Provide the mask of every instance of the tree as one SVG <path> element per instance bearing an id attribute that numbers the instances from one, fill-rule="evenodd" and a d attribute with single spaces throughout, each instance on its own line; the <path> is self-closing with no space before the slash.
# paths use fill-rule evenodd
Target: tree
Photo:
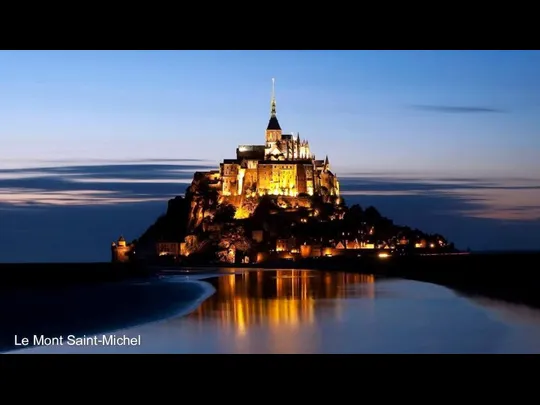
<path id="1" fill-rule="evenodd" d="M 364 214 L 364 212 L 360 205 L 356 204 L 354 204 L 349 208 L 344 217 L 345 221 L 349 224 L 354 225 L 360 225 L 363 220 Z"/>
<path id="2" fill-rule="evenodd" d="M 253 218 L 254 217 L 258 219 L 266 219 L 272 210 L 276 209 L 276 207 L 272 198 L 272 197 L 266 195 L 262 197 L 261 197 L 260 201 L 258 205 L 253 214 Z"/>
<path id="3" fill-rule="evenodd" d="M 314 209 L 321 209 L 324 204 L 324 201 L 322 196 L 318 194 L 315 194 L 311 196 L 311 207 Z"/>
<path id="4" fill-rule="evenodd" d="M 335 207 L 333 204 L 329 203 L 324 203 L 319 209 L 319 216 L 321 219 L 328 220 L 330 216 L 332 216 L 335 212 Z"/>
<path id="5" fill-rule="evenodd" d="M 366 222 L 373 223 L 380 221 L 382 217 L 381 215 L 375 207 L 371 206 L 370 206 L 364 211 L 364 215 L 366 219 Z"/>

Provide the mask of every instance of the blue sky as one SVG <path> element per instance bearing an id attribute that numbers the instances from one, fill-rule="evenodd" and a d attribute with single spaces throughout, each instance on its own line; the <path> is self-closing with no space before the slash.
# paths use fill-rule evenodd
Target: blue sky
<path id="1" fill-rule="evenodd" d="M 0 51 L 0 261 L 78 261 L 109 260 L 109 243 L 122 232 L 129 240 L 138 237 L 166 208 L 166 200 L 183 193 L 195 170 L 215 169 L 219 160 L 234 157 L 237 144 L 262 144 L 270 110 L 271 78 L 276 78 L 277 112 L 283 130 L 310 140 L 312 151 L 321 158 L 328 153 L 333 170 L 337 173 L 347 202 L 374 206 L 397 223 L 441 233 L 461 247 L 475 250 L 540 248 L 540 51 L 36 51 Z M 28 254 L 28 241 L 39 241 Z"/>
<path id="2" fill-rule="evenodd" d="M 14 160 L 46 160 L 66 156 L 77 159 L 100 158 L 203 158 L 216 161 L 224 157 L 224 149 L 233 153 L 237 143 L 262 143 L 269 112 L 271 77 L 276 78 L 278 116 L 285 132 L 294 131 L 309 139 L 316 155 L 329 154 L 336 171 L 389 171 L 453 173 L 476 176 L 496 173 L 526 175 L 539 170 L 540 134 L 540 52 L 529 51 L 4 51 L 0 53 L 0 136 L 3 141 L 0 158 Z"/>

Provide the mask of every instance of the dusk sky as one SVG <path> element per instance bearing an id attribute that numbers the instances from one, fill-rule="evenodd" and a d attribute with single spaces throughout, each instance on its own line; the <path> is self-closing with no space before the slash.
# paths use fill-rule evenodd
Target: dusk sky
<path id="1" fill-rule="evenodd" d="M 238 144 L 262 144 L 270 113 L 271 79 L 276 79 L 277 115 L 284 133 L 296 132 L 309 142 L 318 159 L 328 155 L 346 202 L 372 205 L 399 224 L 441 233 L 462 248 L 483 249 L 540 249 L 540 51 L 0 51 L 0 261 L 62 261 L 109 260 L 109 243 L 121 233 L 131 240 L 137 237 L 166 209 L 166 200 L 183 193 L 196 170 L 216 169 L 220 160 L 233 157 Z M 28 241 L 39 241 L 28 254 Z"/>
<path id="2" fill-rule="evenodd" d="M 276 77 L 278 118 L 285 132 L 296 132 L 310 140 L 315 153 L 322 156 L 328 152 L 336 172 L 407 172 L 472 175 L 497 174 L 527 176 L 540 172 L 540 52 L 534 51 L 2 51 L 0 55 L 0 162 L 70 159 L 167 158 L 202 158 L 216 161 L 225 157 L 224 150 L 233 152 L 237 144 L 262 143 L 269 114 L 271 78 Z"/>

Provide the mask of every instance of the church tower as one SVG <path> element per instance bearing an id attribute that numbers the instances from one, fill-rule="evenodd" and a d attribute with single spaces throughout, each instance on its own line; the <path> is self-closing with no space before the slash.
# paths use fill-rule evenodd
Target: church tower
<path id="1" fill-rule="evenodd" d="M 267 149 L 273 149 L 277 142 L 281 140 L 282 130 L 278 121 L 276 114 L 275 84 L 275 80 L 276 79 L 272 78 L 272 85 L 271 108 L 271 113 L 269 122 L 265 133 L 266 143 Z"/>

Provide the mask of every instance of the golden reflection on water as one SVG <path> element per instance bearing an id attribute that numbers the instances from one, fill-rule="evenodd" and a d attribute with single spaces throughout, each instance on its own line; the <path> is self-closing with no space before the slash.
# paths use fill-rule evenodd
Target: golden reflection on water
<path id="1" fill-rule="evenodd" d="M 250 270 L 237 274 L 227 274 L 208 281 L 216 288 L 216 293 L 208 299 L 193 313 L 188 316 L 192 320 L 197 319 L 201 321 L 210 318 L 219 325 L 219 329 L 230 332 L 234 331 L 240 337 L 246 334 L 248 327 L 255 325 L 266 325 L 270 330 L 297 329 L 316 322 L 315 305 L 324 306 L 324 299 L 364 298 L 375 299 L 375 279 L 373 275 L 335 273 L 301 270 L 278 270 L 274 271 L 262 270 L 254 271 Z M 339 306 L 334 301 L 332 306 L 339 312 Z"/>

